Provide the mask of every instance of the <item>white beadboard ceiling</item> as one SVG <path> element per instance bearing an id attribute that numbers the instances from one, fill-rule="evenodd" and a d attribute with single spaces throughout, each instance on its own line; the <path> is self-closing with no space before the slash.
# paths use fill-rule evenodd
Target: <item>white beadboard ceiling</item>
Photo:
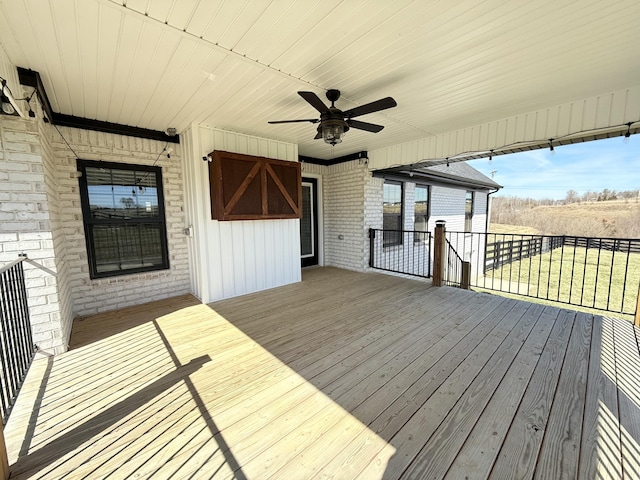
<path id="1" fill-rule="evenodd" d="M 299 144 L 299 154 L 325 159 L 364 150 L 371 150 L 455 130 L 640 84 L 640 2 L 636 0 L 445 0 L 75 0 L 0 0 L 0 42 L 14 65 L 39 71 L 55 112 L 157 130 L 175 126 L 181 132 L 192 122 L 228 130 Z M 325 101 L 324 91 L 338 87 L 343 95 L 336 105 L 343 110 L 388 96 L 395 97 L 399 107 L 358 118 L 387 126 L 378 134 L 351 130 L 335 149 L 314 138 L 316 126 L 309 123 L 270 125 L 266 121 L 318 117 L 317 112 L 295 93 L 299 90 L 313 90 Z"/>

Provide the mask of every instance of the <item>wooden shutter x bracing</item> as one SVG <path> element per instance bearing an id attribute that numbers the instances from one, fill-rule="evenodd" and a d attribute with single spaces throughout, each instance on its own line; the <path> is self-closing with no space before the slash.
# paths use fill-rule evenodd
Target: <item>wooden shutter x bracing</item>
<path id="1" fill-rule="evenodd" d="M 210 155 L 213 160 L 209 165 L 212 219 L 225 221 L 240 220 L 283 219 L 300 218 L 302 198 L 300 163 L 214 150 Z"/>

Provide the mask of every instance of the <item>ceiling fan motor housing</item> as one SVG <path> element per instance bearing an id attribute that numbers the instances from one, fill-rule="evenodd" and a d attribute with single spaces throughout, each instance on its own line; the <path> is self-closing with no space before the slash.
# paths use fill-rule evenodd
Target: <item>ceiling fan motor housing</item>
<path id="1" fill-rule="evenodd" d="M 326 91 L 326 96 L 329 101 L 332 102 L 332 107 L 335 102 L 340 98 L 340 91 L 336 89 L 330 89 Z"/>

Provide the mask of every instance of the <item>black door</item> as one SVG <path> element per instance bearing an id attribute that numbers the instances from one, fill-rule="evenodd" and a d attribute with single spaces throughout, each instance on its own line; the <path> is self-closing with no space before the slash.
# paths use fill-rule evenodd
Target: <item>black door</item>
<path id="1" fill-rule="evenodd" d="M 318 264 L 318 239 L 317 198 L 317 180 L 313 178 L 306 178 L 302 177 L 302 217 L 300 223 L 301 261 L 302 268 Z"/>

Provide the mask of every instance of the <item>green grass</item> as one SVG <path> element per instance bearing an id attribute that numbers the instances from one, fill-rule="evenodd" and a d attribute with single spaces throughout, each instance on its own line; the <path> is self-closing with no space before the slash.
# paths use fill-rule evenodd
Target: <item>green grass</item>
<path id="1" fill-rule="evenodd" d="M 484 279 L 477 279 L 477 286 L 501 290 L 507 293 L 531 296 L 546 300 L 559 307 L 558 302 L 617 313 L 616 316 L 621 316 L 620 311 L 627 319 L 635 313 L 640 277 L 640 254 L 630 254 L 592 249 L 567 247 L 511 263 L 493 271 L 488 271 Z"/>

